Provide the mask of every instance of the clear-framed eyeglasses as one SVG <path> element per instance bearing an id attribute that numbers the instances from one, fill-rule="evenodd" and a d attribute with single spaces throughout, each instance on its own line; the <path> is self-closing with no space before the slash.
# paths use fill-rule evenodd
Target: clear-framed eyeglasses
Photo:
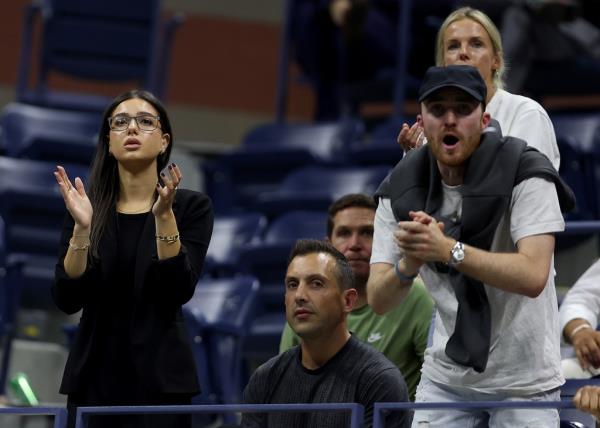
<path id="1" fill-rule="evenodd" d="M 129 127 L 131 120 L 135 120 L 138 127 L 141 131 L 151 132 L 158 128 L 160 121 L 160 117 L 148 114 L 144 114 L 136 116 L 130 116 L 126 114 L 118 114 L 118 115 L 108 118 L 109 128 L 114 131 L 124 131 Z"/>

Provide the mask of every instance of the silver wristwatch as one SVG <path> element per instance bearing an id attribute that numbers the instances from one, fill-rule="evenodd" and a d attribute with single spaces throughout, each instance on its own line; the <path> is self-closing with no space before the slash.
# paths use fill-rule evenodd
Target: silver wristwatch
<path id="1" fill-rule="evenodd" d="M 459 264 L 464 260 L 465 255 L 464 246 L 462 242 L 456 241 L 456 242 L 451 250 L 450 257 L 450 259 L 448 263 L 449 266 L 455 266 Z"/>

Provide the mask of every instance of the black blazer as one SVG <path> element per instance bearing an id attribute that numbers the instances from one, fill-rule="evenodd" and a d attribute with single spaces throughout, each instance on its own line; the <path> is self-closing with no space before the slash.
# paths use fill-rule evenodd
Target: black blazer
<path id="1" fill-rule="evenodd" d="M 179 255 L 159 262 L 157 255 L 154 216 L 148 215 L 137 249 L 134 290 L 133 321 L 129 327 L 135 366 L 138 372 L 143 375 L 146 390 L 158 393 L 197 393 L 199 388 L 194 360 L 180 307 L 192 297 L 196 283 L 201 272 L 213 228 L 213 212 L 210 200 L 206 195 L 179 188 L 173 206 L 182 245 Z M 93 260 L 80 278 L 70 279 L 64 271 L 63 261 L 66 254 L 74 223 L 71 217 L 67 215 L 61 238 L 59 258 L 55 271 L 55 281 L 52 288 L 52 296 L 57 306 L 68 315 L 83 309 L 78 329 L 66 365 L 60 390 L 64 394 L 76 393 L 84 381 L 83 372 L 90 355 L 99 312 L 111 309 L 100 306 L 94 296 L 102 292 L 102 286 L 110 277 L 116 265 L 117 247 L 116 212 L 109 222 L 100 242 L 100 260 Z"/>

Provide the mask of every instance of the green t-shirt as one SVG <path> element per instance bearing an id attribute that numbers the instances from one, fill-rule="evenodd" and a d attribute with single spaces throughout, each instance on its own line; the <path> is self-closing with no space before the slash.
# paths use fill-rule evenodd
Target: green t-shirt
<path id="1" fill-rule="evenodd" d="M 411 290 L 406 298 L 397 307 L 383 315 L 377 315 L 370 306 L 366 305 L 351 312 L 347 318 L 348 328 L 356 337 L 368 343 L 381 352 L 401 370 L 408 387 L 410 399 L 414 400 L 415 391 L 420 379 L 420 372 L 423 361 L 434 304 L 421 280 L 415 280 Z M 286 322 L 280 344 L 280 353 L 300 343 L 300 339 Z"/>

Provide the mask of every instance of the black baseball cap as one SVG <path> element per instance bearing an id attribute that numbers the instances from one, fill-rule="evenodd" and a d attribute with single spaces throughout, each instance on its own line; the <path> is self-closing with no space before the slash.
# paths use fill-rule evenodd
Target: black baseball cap
<path id="1" fill-rule="evenodd" d="M 427 98 L 433 93 L 438 90 L 447 87 L 456 87 L 466 92 L 485 106 L 486 102 L 487 90 L 486 85 L 477 68 L 469 65 L 449 65 L 451 66 L 438 67 L 434 66 L 429 68 L 426 73 L 419 89 L 418 101 L 421 102 Z"/>

